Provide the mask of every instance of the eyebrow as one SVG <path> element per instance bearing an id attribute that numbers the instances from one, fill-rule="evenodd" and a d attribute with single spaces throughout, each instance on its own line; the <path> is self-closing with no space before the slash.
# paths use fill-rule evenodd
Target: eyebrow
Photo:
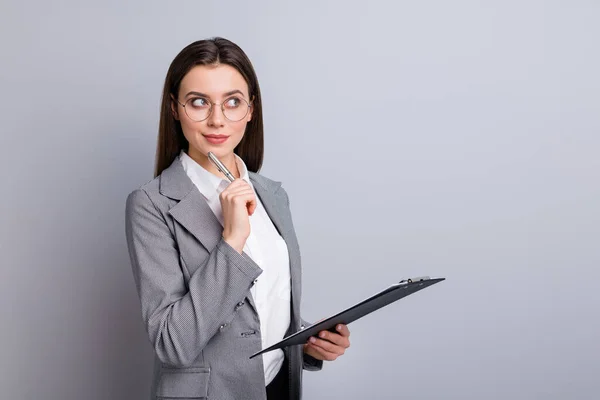
<path id="1" fill-rule="evenodd" d="M 185 98 L 189 97 L 191 95 L 195 95 L 201 97 L 209 98 L 211 97 L 204 93 L 193 91 L 191 91 L 186 94 Z M 224 97 L 230 96 L 238 93 L 243 96 L 243 94 L 240 90 L 236 89 L 231 91 L 230 91 L 223 94 Z"/>

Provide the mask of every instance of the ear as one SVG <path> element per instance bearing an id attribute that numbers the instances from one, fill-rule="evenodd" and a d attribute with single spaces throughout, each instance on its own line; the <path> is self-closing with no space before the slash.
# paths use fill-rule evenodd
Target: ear
<path id="1" fill-rule="evenodd" d="M 247 119 L 247 122 L 249 122 L 251 121 L 254 109 L 254 96 L 253 96 L 250 102 L 250 108 Z"/>
<path id="2" fill-rule="evenodd" d="M 170 106 L 172 114 L 175 120 L 179 120 L 178 111 L 178 103 L 172 94 L 170 96 Z"/>

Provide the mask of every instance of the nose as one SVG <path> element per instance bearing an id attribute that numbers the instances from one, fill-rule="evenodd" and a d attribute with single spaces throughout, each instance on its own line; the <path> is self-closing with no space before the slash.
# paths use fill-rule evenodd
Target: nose
<path id="1" fill-rule="evenodd" d="M 216 105 L 213 105 L 211 112 L 207 121 L 209 125 L 214 126 L 223 126 L 224 122 L 224 117 L 223 112 L 220 106 Z"/>

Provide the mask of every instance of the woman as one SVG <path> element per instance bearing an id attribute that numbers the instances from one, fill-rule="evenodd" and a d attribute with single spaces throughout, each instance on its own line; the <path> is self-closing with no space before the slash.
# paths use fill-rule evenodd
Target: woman
<path id="1" fill-rule="evenodd" d="M 151 398 L 200 398 L 244 400 L 301 398 L 301 369 L 320 370 L 323 360 L 334 360 L 349 347 L 349 331 L 345 325 L 338 326 L 338 333 L 324 331 L 304 345 L 273 351 L 249 360 L 252 354 L 303 328 L 305 324 L 300 317 L 301 279 L 300 253 L 290 213 L 288 196 L 281 184 L 258 174 L 263 158 L 263 130 L 261 96 L 256 75 L 248 58 L 236 44 L 221 38 L 193 42 L 178 54 L 168 70 L 163 92 L 157 151 L 155 178 L 130 194 L 126 206 L 126 233 L 133 272 L 149 337 L 155 351 L 155 364 Z M 213 152 L 236 178 L 231 184 L 207 158 L 208 151 Z"/>

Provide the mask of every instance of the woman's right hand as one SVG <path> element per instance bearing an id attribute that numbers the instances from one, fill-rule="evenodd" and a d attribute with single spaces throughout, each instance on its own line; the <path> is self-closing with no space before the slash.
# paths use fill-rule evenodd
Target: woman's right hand
<path id="1" fill-rule="evenodd" d="M 242 179 L 235 179 L 219 196 L 223 214 L 224 224 L 223 237 L 226 242 L 241 254 L 246 241 L 250 233 L 250 225 L 249 216 L 253 214 L 257 205 L 255 194 L 253 189 L 250 184 Z"/>

